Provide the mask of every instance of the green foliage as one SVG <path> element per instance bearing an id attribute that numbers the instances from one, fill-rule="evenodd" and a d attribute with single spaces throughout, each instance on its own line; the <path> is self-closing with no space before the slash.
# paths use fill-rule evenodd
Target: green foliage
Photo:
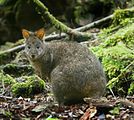
<path id="1" fill-rule="evenodd" d="M 109 112 L 111 113 L 115 115 L 115 114 L 119 114 L 119 109 L 121 108 L 117 107 L 113 107 L 115 108 Z"/>
<path id="2" fill-rule="evenodd" d="M 105 47 L 104 49 L 104 46 L 100 46 L 93 48 L 92 49 L 101 60 L 103 65 L 105 69 L 106 74 L 107 72 L 108 79 L 110 79 L 109 83 L 108 84 L 109 87 L 112 88 L 114 87 L 117 82 L 118 84 L 119 79 L 122 77 L 130 77 L 128 76 L 124 76 L 125 74 L 130 73 L 132 69 L 130 65 L 130 67 L 129 70 L 124 69 L 130 64 L 131 64 L 131 60 L 134 60 L 134 56 L 133 52 L 122 43 L 119 44 L 118 44 L 115 46 L 110 47 L 112 46 L 107 47 L 109 48 Z M 119 75 L 123 73 L 122 72 L 126 72 L 122 75 L 121 76 Z"/>
<path id="3" fill-rule="evenodd" d="M 126 23 L 122 26 L 121 24 L 121 28 L 118 26 L 113 26 L 113 25 L 106 29 L 102 30 L 102 31 L 99 36 L 102 41 L 102 43 L 98 46 L 91 48 L 96 55 L 98 56 L 102 63 L 108 79 L 108 83 L 107 86 L 108 88 L 113 90 L 115 94 L 120 95 L 122 95 L 133 94 L 134 88 L 134 82 L 133 84 L 134 78 L 134 34 L 134 23 L 132 23 L 132 21 L 134 22 L 134 16 L 131 18 L 124 19 L 125 16 L 126 17 L 132 17 L 132 16 L 134 13 L 134 11 L 129 13 L 125 9 L 125 12 L 123 15 L 121 11 L 117 14 L 121 13 L 122 14 L 120 18 L 120 19 L 123 18 L 123 19 L 118 21 L 118 22 L 122 23 Z M 125 13 L 128 13 L 127 16 Z M 122 10 L 123 11 L 124 13 L 124 10 Z M 116 29 L 116 33 L 115 31 Z"/>
<path id="4" fill-rule="evenodd" d="M 26 77 L 28 76 L 24 76 L 20 79 L 24 79 L 24 82 L 19 82 L 21 83 L 18 82 L 14 84 L 11 88 L 11 90 L 13 94 L 13 95 L 19 97 L 17 96 L 29 97 L 34 95 L 35 94 L 42 92 L 44 89 L 45 85 L 44 81 L 40 79 L 40 78 L 35 75 L 36 76 L 32 76 Z"/>

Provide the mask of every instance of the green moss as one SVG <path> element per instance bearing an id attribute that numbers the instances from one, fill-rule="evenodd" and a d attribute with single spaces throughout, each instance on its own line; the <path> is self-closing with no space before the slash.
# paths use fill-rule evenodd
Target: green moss
<path id="1" fill-rule="evenodd" d="M 110 79 L 118 75 L 125 66 L 129 65 L 134 58 L 134 56 L 133 51 L 132 51 L 129 49 L 123 44 L 118 44 L 115 46 L 111 47 L 111 45 L 108 49 L 107 47 L 105 48 L 101 47 L 103 46 L 100 47 L 100 46 L 92 48 L 92 49 L 101 60 L 107 74 Z"/>
<path id="2" fill-rule="evenodd" d="M 115 33 L 110 33 L 109 31 L 113 28 L 109 28 L 102 31 L 99 36 L 101 40 L 102 39 L 104 41 L 103 45 L 105 46 L 103 47 L 111 46 L 115 46 L 117 43 L 122 42 L 128 47 L 132 49 L 134 49 L 134 34 L 133 36 L 134 32 L 134 23 L 130 24 L 129 24 L 120 29 Z"/>
<path id="3" fill-rule="evenodd" d="M 43 89 L 44 91 L 44 81 L 42 80 L 36 80 L 34 81 L 30 81 L 28 85 L 29 85 L 29 93 L 32 94 L 36 94 L 42 92 Z"/>
<path id="4" fill-rule="evenodd" d="M 6 86 L 9 85 L 14 84 L 16 82 L 14 78 L 7 74 L 5 74 L 1 72 L 0 73 L 0 83 L 6 85 Z"/>
<path id="5" fill-rule="evenodd" d="M 18 83 L 14 84 L 11 88 L 11 92 L 12 90 L 13 95 L 18 97 L 21 96 L 25 97 L 29 95 L 28 92 L 28 85 L 25 83 Z"/>
<path id="6" fill-rule="evenodd" d="M 108 79 L 108 83 L 107 86 L 108 88 L 113 90 L 113 92 L 117 95 L 123 95 L 132 94 L 133 89 L 134 73 L 134 31 L 134 18 L 133 14 L 134 12 L 127 13 L 127 15 L 121 15 L 121 17 L 131 17 L 121 21 L 122 23 L 124 22 L 125 23 L 120 29 L 120 26 L 110 26 L 109 28 L 102 30 L 99 36 L 99 37 L 102 42 L 99 46 L 93 47 L 90 49 L 97 55 L 101 61 L 103 65 Z M 123 10 L 125 13 L 126 11 L 125 9 L 125 11 Z"/>
<path id="7" fill-rule="evenodd" d="M 129 18 L 133 18 L 134 16 L 134 8 L 130 9 L 120 9 L 115 11 L 114 14 L 113 21 L 113 25 L 116 26 L 123 23 L 124 21 L 124 19 Z"/>
<path id="8" fill-rule="evenodd" d="M 131 89 L 129 89 L 131 82 L 134 81 L 134 76 L 133 78 L 134 72 L 134 52 L 130 49 L 125 46 L 125 44 L 117 44 L 116 46 L 112 46 L 108 47 L 100 46 L 92 48 L 92 49 L 95 53 L 100 59 L 104 67 L 104 69 L 106 73 L 107 77 L 109 81 L 107 87 L 114 90 L 115 93 L 120 94 L 127 94 L 128 88 L 130 92 Z"/>
<path id="9" fill-rule="evenodd" d="M 19 97 L 17 96 L 30 97 L 34 95 L 43 91 L 45 87 L 45 85 L 44 81 L 39 78 L 39 77 L 35 75 L 36 76 L 32 76 L 26 77 L 28 76 L 24 76 L 20 79 L 22 79 L 25 81 L 20 83 L 19 82 L 15 84 L 11 87 L 11 92 L 12 90 L 13 95 Z"/>

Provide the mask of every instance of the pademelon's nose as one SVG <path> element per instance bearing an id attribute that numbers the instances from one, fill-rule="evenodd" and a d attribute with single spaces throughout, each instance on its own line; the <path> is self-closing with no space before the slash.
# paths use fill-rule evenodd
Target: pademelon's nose
<path id="1" fill-rule="evenodd" d="M 31 58 L 35 58 L 35 54 L 34 56 L 32 53 Z"/>

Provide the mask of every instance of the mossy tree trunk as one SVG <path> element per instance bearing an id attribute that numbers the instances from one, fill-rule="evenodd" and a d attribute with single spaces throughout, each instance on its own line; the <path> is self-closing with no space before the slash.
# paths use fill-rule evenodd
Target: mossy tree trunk
<path id="1" fill-rule="evenodd" d="M 83 39 L 81 40 L 77 40 L 80 41 L 91 38 L 92 34 L 88 33 L 89 34 L 81 32 L 80 32 L 70 28 L 66 26 L 66 25 L 59 21 L 51 14 L 50 13 L 48 10 L 48 8 L 39 0 L 33 0 L 33 1 L 38 9 L 37 10 L 40 15 L 41 13 L 41 15 L 43 19 L 47 19 L 50 23 L 52 25 L 59 30 L 68 34 L 69 35 L 73 36 L 75 39 Z"/>

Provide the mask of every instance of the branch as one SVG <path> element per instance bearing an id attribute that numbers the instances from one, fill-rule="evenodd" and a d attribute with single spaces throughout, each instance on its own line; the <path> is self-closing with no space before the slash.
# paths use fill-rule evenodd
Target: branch
<path id="1" fill-rule="evenodd" d="M 59 34 L 51 35 L 46 36 L 43 40 L 48 41 L 56 40 L 61 39 L 67 37 L 67 34 L 63 33 L 62 32 L 59 36 Z"/>
<path id="2" fill-rule="evenodd" d="M 26 46 L 23 44 L 18 46 L 17 46 L 7 50 L 0 52 L 0 55 L 3 54 L 9 53 L 21 50 Z"/>
<path id="3" fill-rule="evenodd" d="M 109 20 L 113 18 L 114 15 L 113 14 L 106 17 L 91 23 L 81 27 L 75 29 L 75 30 L 80 31 L 84 31 L 88 30 L 93 27 L 100 25 L 100 24 Z"/>
<path id="4" fill-rule="evenodd" d="M 86 40 L 84 39 L 88 39 L 92 37 L 92 34 L 88 33 L 89 34 L 77 31 L 74 29 L 72 29 L 66 26 L 66 25 L 59 21 L 51 14 L 50 13 L 48 10 L 48 8 L 39 0 L 34 0 L 32 1 L 37 4 L 34 5 L 36 5 L 38 9 L 38 13 L 41 14 L 42 18 L 44 19 L 48 19 L 48 21 L 49 21 L 51 25 L 55 26 L 55 28 L 56 28 L 63 32 L 67 33 L 67 34 L 72 36 L 72 34 L 75 38 L 76 39 L 82 39 Z M 80 40 L 82 41 L 84 41 L 82 40 Z"/>

